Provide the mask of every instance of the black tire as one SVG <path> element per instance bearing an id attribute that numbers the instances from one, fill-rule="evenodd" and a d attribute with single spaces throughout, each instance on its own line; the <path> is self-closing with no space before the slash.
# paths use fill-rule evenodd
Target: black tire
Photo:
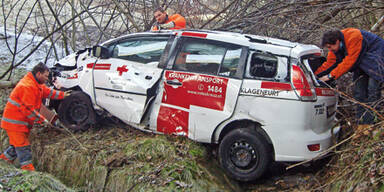
<path id="1" fill-rule="evenodd" d="M 66 97 L 60 104 L 58 108 L 58 114 L 60 122 L 66 127 L 74 131 L 85 130 L 89 128 L 91 124 L 94 124 L 95 120 L 95 115 L 96 115 L 91 102 L 90 97 L 86 94 L 80 91 L 73 91 L 70 96 Z"/>
<path id="2" fill-rule="evenodd" d="M 270 149 L 268 144 L 264 138 L 258 133 L 254 130 L 250 128 L 239 128 L 232 131 L 225 135 L 219 146 L 219 160 L 221 165 L 229 176 L 239 181 L 250 181 L 255 180 L 262 176 L 269 166 L 269 165 L 272 160 Z"/>

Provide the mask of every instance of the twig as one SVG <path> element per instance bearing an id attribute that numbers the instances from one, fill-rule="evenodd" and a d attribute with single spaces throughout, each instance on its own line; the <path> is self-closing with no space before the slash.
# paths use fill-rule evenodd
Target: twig
<path id="1" fill-rule="evenodd" d="M 350 101 L 354 103 L 358 104 L 364 107 L 369 109 L 377 115 L 380 120 L 384 120 L 384 116 L 375 109 L 372 107 L 364 103 L 358 101 L 347 94 L 339 90 L 332 87 L 328 84 L 324 82 L 328 87 L 329 88 L 345 97 L 346 98 Z"/>
<path id="2" fill-rule="evenodd" d="M 377 30 L 380 26 L 380 25 L 384 23 L 384 15 L 382 16 L 381 17 L 372 27 L 371 30 L 373 32 Z"/>
<path id="3" fill-rule="evenodd" d="M 48 126 L 57 130 L 63 131 L 61 130 L 63 129 L 76 141 L 83 150 L 88 151 L 88 149 L 82 145 L 82 144 L 69 129 L 64 126 L 64 125 L 59 128 L 53 125 L 49 122 L 47 122 L 47 124 Z"/>
<path id="4" fill-rule="evenodd" d="M 231 6 L 237 2 L 237 0 L 233 1 L 231 2 L 233 3 L 231 3 L 226 7 L 218 13 L 208 21 L 201 26 L 200 29 L 204 28 L 204 27 L 214 20 L 223 13 L 228 10 Z"/>
<path id="5" fill-rule="evenodd" d="M 123 10 L 121 8 L 119 5 L 119 2 L 116 0 L 112 0 L 115 5 L 119 10 L 120 12 L 124 14 L 131 23 L 136 30 L 139 31 L 140 31 L 140 29 L 136 22 L 134 20 L 132 16 L 127 13 Z"/>
<path id="6" fill-rule="evenodd" d="M 56 29 L 50 33 L 39 42 L 25 57 L 11 68 L 7 69 L 0 77 L 1 80 L 8 72 L 14 68 L 19 66 L 20 65 L 32 55 L 47 39 L 55 33 L 63 29 L 64 25 L 65 26 L 73 20 L 75 19 L 84 13 L 88 11 L 85 10 L 84 10 L 79 13 L 74 16 L 76 17 L 73 17 L 64 23 Z M 89 8 L 89 10 L 98 8 L 99 7 L 103 5 L 99 5 L 92 8 Z"/>

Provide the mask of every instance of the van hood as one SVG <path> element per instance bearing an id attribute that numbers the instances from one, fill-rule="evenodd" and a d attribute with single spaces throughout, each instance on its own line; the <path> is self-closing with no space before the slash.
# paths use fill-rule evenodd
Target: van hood
<path id="1" fill-rule="evenodd" d="M 69 55 L 68 55 L 65 57 L 56 62 L 55 66 L 59 65 L 65 67 L 71 67 L 76 66 L 76 59 L 77 53 L 73 53 Z"/>

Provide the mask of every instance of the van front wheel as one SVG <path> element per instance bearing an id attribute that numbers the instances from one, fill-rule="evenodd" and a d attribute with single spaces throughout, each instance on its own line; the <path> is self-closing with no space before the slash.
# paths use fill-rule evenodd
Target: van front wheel
<path id="1" fill-rule="evenodd" d="M 95 121 L 95 113 L 93 109 L 91 101 L 88 95 L 80 91 L 73 91 L 70 96 L 66 97 L 60 104 L 58 108 L 58 115 L 61 123 L 66 127 L 74 131 L 87 130 Z"/>
<path id="2" fill-rule="evenodd" d="M 271 160 L 271 155 L 269 151 L 269 147 L 267 143 L 263 137 L 258 133 L 254 130 L 250 128 L 240 128 L 232 131 L 225 135 L 219 146 L 219 160 L 221 165 L 230 177 L 240 181 L 249 181 L 254 180 L 260 177 L 265 172 L 268 167 Z"/>

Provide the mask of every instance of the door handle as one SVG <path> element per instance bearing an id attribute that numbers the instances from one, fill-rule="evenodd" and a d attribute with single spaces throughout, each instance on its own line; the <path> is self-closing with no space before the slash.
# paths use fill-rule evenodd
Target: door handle
<path id="1" fill-rule="evenodd" d="M 145 76 L 146 81 L 147 80 L 151 80 L 152 78 L 152 76 Z"/>
<path id="2" fill-rule="evenodd" d="M 182 84 L 182 83 L 176 80 L 167 80 L 166 83 L 170 85 L 174 85 L 181 86 Z"/>

